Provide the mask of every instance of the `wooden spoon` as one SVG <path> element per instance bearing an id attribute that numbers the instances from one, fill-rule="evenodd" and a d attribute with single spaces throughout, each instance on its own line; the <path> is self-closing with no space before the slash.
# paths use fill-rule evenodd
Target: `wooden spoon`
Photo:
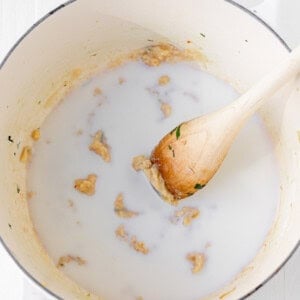
<path id="1" fill-rule="evenodd" d="M 255 111 L 281 87 L 291 79 L 296 76 L 300 68 L 300 47 L 297 47 L 289 56 L 287 60 L 275 67 L 275 69 L 261 80 L 243 95 L 231 104 L 218 111 L 205 115 L 183 123 L 178 126 L 164 137 L 154 149 L 150 158 L 152 163 L 157 166 L 158 170 L 162 177 L 169 192 L 177 199 L 181 199 L 189 196 L 205 186 L 214 175 L 219 168 L 227 154 L 235 138 L 244 124 Z"/>

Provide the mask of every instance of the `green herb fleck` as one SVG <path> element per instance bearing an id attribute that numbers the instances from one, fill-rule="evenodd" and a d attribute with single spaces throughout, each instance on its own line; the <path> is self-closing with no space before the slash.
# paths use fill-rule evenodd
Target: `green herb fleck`
<path id="1" fill-rule="evenodd" d="M 202 33 L 199 34 L 203 37 L 206 37 L 206 35 Z"/>
<path id="2" fill-rule="evenodd" d="M 201 189 L 205 187 L 205 184 L 203 185 L 199 183 L 196 183 L 194 187 L 194 189 Z"/>
<path id="3" fill-rule="evenodd" d="M 180 136 L 181 133 L 180 132 L 181 125 L 179 125 L 176 129 L 176 139 L 178 140 Z"/>
<path id="4" fill-rule="evenodd" d="M 40 105 L 41 104 L 41 100 L 39 100 L 37 104 Z"/>
<path id="5" fill-rule="evenodd" d="M 12 226 L 9 222 L 8 225 L 11 230 L 12 228 Z"/>
<path id="6" fill-rule="evenodd" d="M 171 136 L 175 131 L 176 136 L 176 139 L 179 139 L 180 135 L 181 134 L 180 129 L 182 125 L 181 123 L 180 125 L 174 128 L 170 133 Z"/>
<path id="7" fill-rule="evenodd" d="M 18 185 L 17 186 L 17 193 L 19 194 L 20 193 L 20 189 Z"/>
<path id="8" fill-rule="evenodd" d="M 175 152 L 171 145 L 168 145 L 168 149 L 173 152 L 172 153 L 173 159 L 175 156 Z"/>
<path id="9" fill-rule="evenodd" d="M 12 136 L 9 135 L 8 137 L 8 141 L 11 143 L 14 143 L 14 139 L 13 141 Z"/>
<path id="10" fill-rule="evenodd" d="M 14 152 L 13 155 L 16 156 L 16 152 Z"/>

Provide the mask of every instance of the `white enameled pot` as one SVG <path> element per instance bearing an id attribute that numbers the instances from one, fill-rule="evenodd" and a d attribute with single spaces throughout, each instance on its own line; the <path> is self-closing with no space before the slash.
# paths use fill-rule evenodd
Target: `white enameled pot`
<path id="1" fill-rule="evenodd" d="M 234 85 L 242 93 L 276 64 L 288 55 L 289 49 L 275 32 L 250 12 L 230 1 L 214 0 L 159 1 L 75 0 L 59 7 L 33 26 L 12 49 L 0 66 L 0 233 L 2 242 L 22 270 L 34 281 L 44 289 L 47 294 L 57 298 L 70 299 L 102 299 L 100 295 L 93 295 L 64 276 L 55 266 L 44 250 L 38 239 L 29 215 L 26 196 L 26 166 L 19 161 L 20 151 L 24 145 L 30 145 L 30 132 L 41 125 L 45 118 L 69 90 L 105 65 L 114 57 L 148 45 L 166 41 L 182 47 L 187 47 L 186 40 L 191 40 L 194 47 L 201 50 L 209 60 L 204 67 Z M 283 89 L 259 111 L 274 141 L 280 168 L 280 186 L 281 190 L 280 203 L 275 222 L 262 248 L 250 265 L 227 286 L 211 295 L 206 299 L 220 299 L 221 294 L 226 299 L 237 299 L 245 297 L 257 289 L 282 267 L 298 246 L 300 233 L 300 203 L 299 199 L 300 177 L 300 145 L 298 132 L 300 128 L 300 102 L 299 81 L 295 80 Z"/>

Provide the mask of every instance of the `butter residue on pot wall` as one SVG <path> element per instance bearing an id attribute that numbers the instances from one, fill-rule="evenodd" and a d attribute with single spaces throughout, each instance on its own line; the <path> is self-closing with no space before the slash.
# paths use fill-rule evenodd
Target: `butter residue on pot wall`
<path id="1" fill-rule="evenodd" d="M 207 63 L 208 61 L 207 57 L 197 49 L 181 49 L 171 44 L 167 43 L 158 43 L 158 44 L 145 47 L 132 52 L 126 55 L 122 55 L 117 58 L 109 63 L 108 68 L 115 68 L 120 66 L 129 61 L 136 61 L 140 60 L 145 64 L 150 67 L 155 67 L 160 65 L 163 63 L 174 63 L 184 61 L 197 61 Z"/>

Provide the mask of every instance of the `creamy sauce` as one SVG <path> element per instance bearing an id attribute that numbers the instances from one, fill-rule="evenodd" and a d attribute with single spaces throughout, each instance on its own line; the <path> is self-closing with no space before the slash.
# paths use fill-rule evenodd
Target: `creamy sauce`
<path id="1" fill-rule="evenodd" d="M 260 248 L 273 222 L 279 196 L 278 172 L 271 142 L 259 118 L 255 116 L 240 133 L 220 170 L 206 187 L 198 193 L 174 207 L 161 200 L 142 173 L 137 172 L 131 167 L 132 157 L 142 154 L 148 155 L 160 138 L 181 122 L 222 107 L 238 96 L 230 86 L 199 69 L 195 63 L 162 64 L 157 67 L 149 67 L 139 62 L 131 62 L 112 70 L 103 72 L 70 94 L 51 114 L 41 128 L 41 137 L 35 144 L 28 173 L 28 190 L 34 192 L 29 204 L 35 227 L 46 250 L 56 263 L 64 256 L 61 270 L 85 288 L 109 300 L 137 299 L 140 295 L 145 300 L 191 300 L 203 297 L 227 284 L 253 259 Z M 111 162 L 107 162 L 88 148 L 97 130 L 102 130 L 110 148 Z M 90 174 L 96 174 L 95 194 L 89 196 L 74 189 L 74 180 L 86 177 Z M 128 242 L 116 237 L 115 231 L 122 223 L 130 236 L 134 236 L 148 248 L 148 253 L 137 252 Z M 197 208 L 201 212 L 188 226 L 173 220 L 174 214 L 184 206 Z M 202 269 L 197 273 L 192 272 L 193 266 L 187 258 L 188 253 L 200 252 L 206 257 Z M 127 210 L 135 213 L 132 218 L 122 218 L 114 210 L 114 202 L 120 193 Z M 168 103 L 172 108 L 171 114 L 166 118 L 161 110 L 161 102 Z M 159 78 L 166 74 L 170 80 L 165 84 L 159 84 Z"/>

